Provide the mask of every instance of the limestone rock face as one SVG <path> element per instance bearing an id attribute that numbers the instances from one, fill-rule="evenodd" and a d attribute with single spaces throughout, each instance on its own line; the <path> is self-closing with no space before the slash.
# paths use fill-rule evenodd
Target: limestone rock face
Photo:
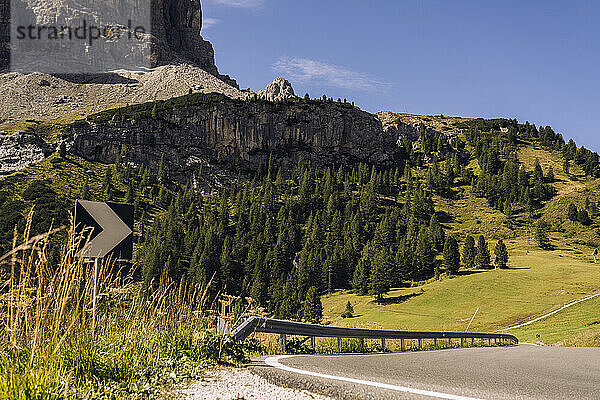
<path id="1" fill-rule="evenodd" d="M 231 100 L 162 110 L 153 118 L 147 116 L 118 122 L 114 121 L 99 123 L 88 122 L 74 125 L 69 131 L 73 143 L 72 151 L 90 160 L 102 162 L 113 162 L 122 150 L 124 158 L 132 162 L 158 168 L 163 153 L 172 175 L 188 180 L 203 165 L 202 174 L 229 169 L 255 170 L 260 164 L 266 164 L 272 154 L 276 164 L 286 170 L 294 169 L 300 157 L 318 168 L 362 162 L 384 166 L 393 164 L 397 152 L 396 136 L 384 133 L 380 122 L 373 115 L 355 108 L 335 103 L 301 102 L 274 103 L 263 101 L 237 101 Z"/>
<path id="2" fill-rule="evenodd" d="M 220 74 L 215 64 L 213 46 L 201 37 L 202 21 L 201 0 L 110 0 L 90 3 L 85 0 L 0 0 L 0 70 L 8 68 L 10 57 L 8 50 L 10 39 L 9 21 L 11 1 L 20 9 L 19 15 L 27 15 L 31 23 L 37 24 L 78 25 L 82 19 L 99 26 L 114 25 L 122 25 L 130 19 L 146 21 L 150 26 L 144 27 L 147 34 L 141 43 L 133 43 L 127 58 L 127 65 L 122 68 L 133 69 L 134 65 L 145 66 L 156 66 L 181 63 L 190 63 L 199 67 L 213 75 L 236 87 L 237 83 L 229 77 Z M 98 41 L 93 46 L 106 47 L 95 60 L 94 64 L 102 65 L 102 57 L 117 62 L 122 53 L 115 54 L 111 53 L 111 46 Z"/>
<path id="3" fill-rule="evenodd" d="M 15 172 L 25 168 L 42 160 L 53 152 L 54 148 L 38 136 L 30 134 L 19 133 L 11 135 L 0 135 L 0 176 Z"/>
<path id="4" fill-rule="evenodd" d="M 272 82 L 264 89 L 258 92 L 258 97 L 261 99 L 273 102 L 291 99 L 296 97 L 294 90 L 290 82 L 280 76 Z"/>

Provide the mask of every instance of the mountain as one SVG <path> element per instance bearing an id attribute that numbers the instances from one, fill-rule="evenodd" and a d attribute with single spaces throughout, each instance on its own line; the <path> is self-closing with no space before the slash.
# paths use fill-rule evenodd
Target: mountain
<path id="1" fill-rule="evenodd" d="M 482 319 L 473 325 L 482 330 L 500 330 L 599 290 L 600 271 L 592 263 L 592 250 L 600 245 L 600 165 L 598 155 L 567 140 L 551 128 L 505 118 L 491 119 L 401 114 L 388 111 L 370 114 L 342 100 L 298 98 L 289 82 L 280 77 L 257 93 L 241 89 L 217 72 L 211 46 L 200 37 L 201 10 L 199 1 L 157 1 L 153 16 L 158 26 L 154 56 L 158 64 L 168 63 L 149 71 L 120 71 L 94 76 L 67 76 L 9 73 L 0 75 L 0 157 L 0 255 L 10 249 L 15 227 L 22 233 L 32 209 L 31 234 L 40 234 L 55 226 L 67 225 L 75 198 L 136 204 L 135 260 L 139 279 L 150 289 L 160 278 L 204 284 L 210 297 L 222 291 L 253 298 L 268 314 L 281 318 L 303 319 L 301 306 L 308 292 L 338 290 L 337 294 L 324 300 L 329 321 L 399 328 L 461 329 L 479 303 Z M 587 313 L 569 335 L 595 335 L 595 317 Z M 351 300 L 364 319 L 337 321 L 339 306 Z M 493 258 L 501 240 L 509 249 L 508 269 L 493 269 Z M 472 257 L 462 252 L 471 239 L 477 243 Z M 52 261 L 60 257 L 59 245 L 48 255 Z"/>

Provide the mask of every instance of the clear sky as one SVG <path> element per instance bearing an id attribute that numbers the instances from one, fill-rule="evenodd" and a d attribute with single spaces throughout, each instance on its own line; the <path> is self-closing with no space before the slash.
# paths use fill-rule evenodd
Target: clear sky
<path id="1" fill-rule="evenodd" d="M 600 151 L 599 123 L 600 115 L 600 2 L 593 0 L 495 1 L 433 0 L 203 0 L 204 24 L 203 35 L 214 44 L 219 70 L 237 79 L 241 87 L 259 90 L 280 74 L 289 79 L 300 97 L 307 92 L 313 97 L 348 98 L 364 109 L 373 112 L 384 110 L 422 114 L 512 118 L 551 126 L 558 132 L 595 151 Z"/>

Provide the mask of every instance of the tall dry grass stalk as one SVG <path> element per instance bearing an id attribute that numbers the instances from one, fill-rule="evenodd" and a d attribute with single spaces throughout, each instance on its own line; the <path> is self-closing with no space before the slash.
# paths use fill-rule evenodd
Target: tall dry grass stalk
<path id="1" fill-rule="evenodd" d="M 151 374 L 163 371 L 170 362 L 177 364 L 184 353 L 197 360 L 207 358 L 197 345 L 206 332 L 209 321 L 205 311 L 206 289 L 163 281 L 149 293 L 133 279 L 133 273 L 123 273 L 114 262 L 101 262 L 97 307 L 97 330 L 92 328 L 92 310 L 94 287 L 94 266 L 76 256 L 76 251 L 86 238 L 76 236 L 73 229 L 58 228 L 34 237 L 30 237 L 32 213 L 21 237 L 24 244 L 17 245 L 19 235 L 15 232 L 12 251 L 0 258 L 0 398 L 49 398 L 86 397 L 85 393 L 111 393 L 105 386 L 123 386 L 123 382 L 137 385 L 142 380 L 153 382 Z M 51 238 L 60 231 L 67 236 L 62 245 L 60 263 L 51 266 L 48 257 Z"/>

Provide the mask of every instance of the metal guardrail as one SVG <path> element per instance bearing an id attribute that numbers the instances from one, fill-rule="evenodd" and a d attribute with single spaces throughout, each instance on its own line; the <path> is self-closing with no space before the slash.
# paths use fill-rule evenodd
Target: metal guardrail
<path id="1" fill-rule="evenodd" d="M 463 332 L 422 331 L 384 330 L 339 327 L 335 326 L 316 325 L 298 322 L 256 317 L 254 316 L 247 319 L 231 332 L 235 341 L 242 341 L 255 332 L 279 334 L 282 351 L 285 351 L 286 335 L 303 336 L 309 338 L 314 349 L 316 337 L 337 337 L 338 351 L 341 352 L 341 338 L 380 339 L 385 351 L 385 339 L 401 339 L 401 350 L 404 351 L 404 340 L 417 340 L 420 348 L 423 340 L 433 340 L 436 347 L 439 340 L 446 339 L 451 343 L 452 339 L 460 339 L 461 346 L 465 345 L 465 340 L 471 340 L 471 345 L 476 340 L 487 340 L 489 344 L 504 342 L 519 344 L 518 338 L 510 334 Z"/>

